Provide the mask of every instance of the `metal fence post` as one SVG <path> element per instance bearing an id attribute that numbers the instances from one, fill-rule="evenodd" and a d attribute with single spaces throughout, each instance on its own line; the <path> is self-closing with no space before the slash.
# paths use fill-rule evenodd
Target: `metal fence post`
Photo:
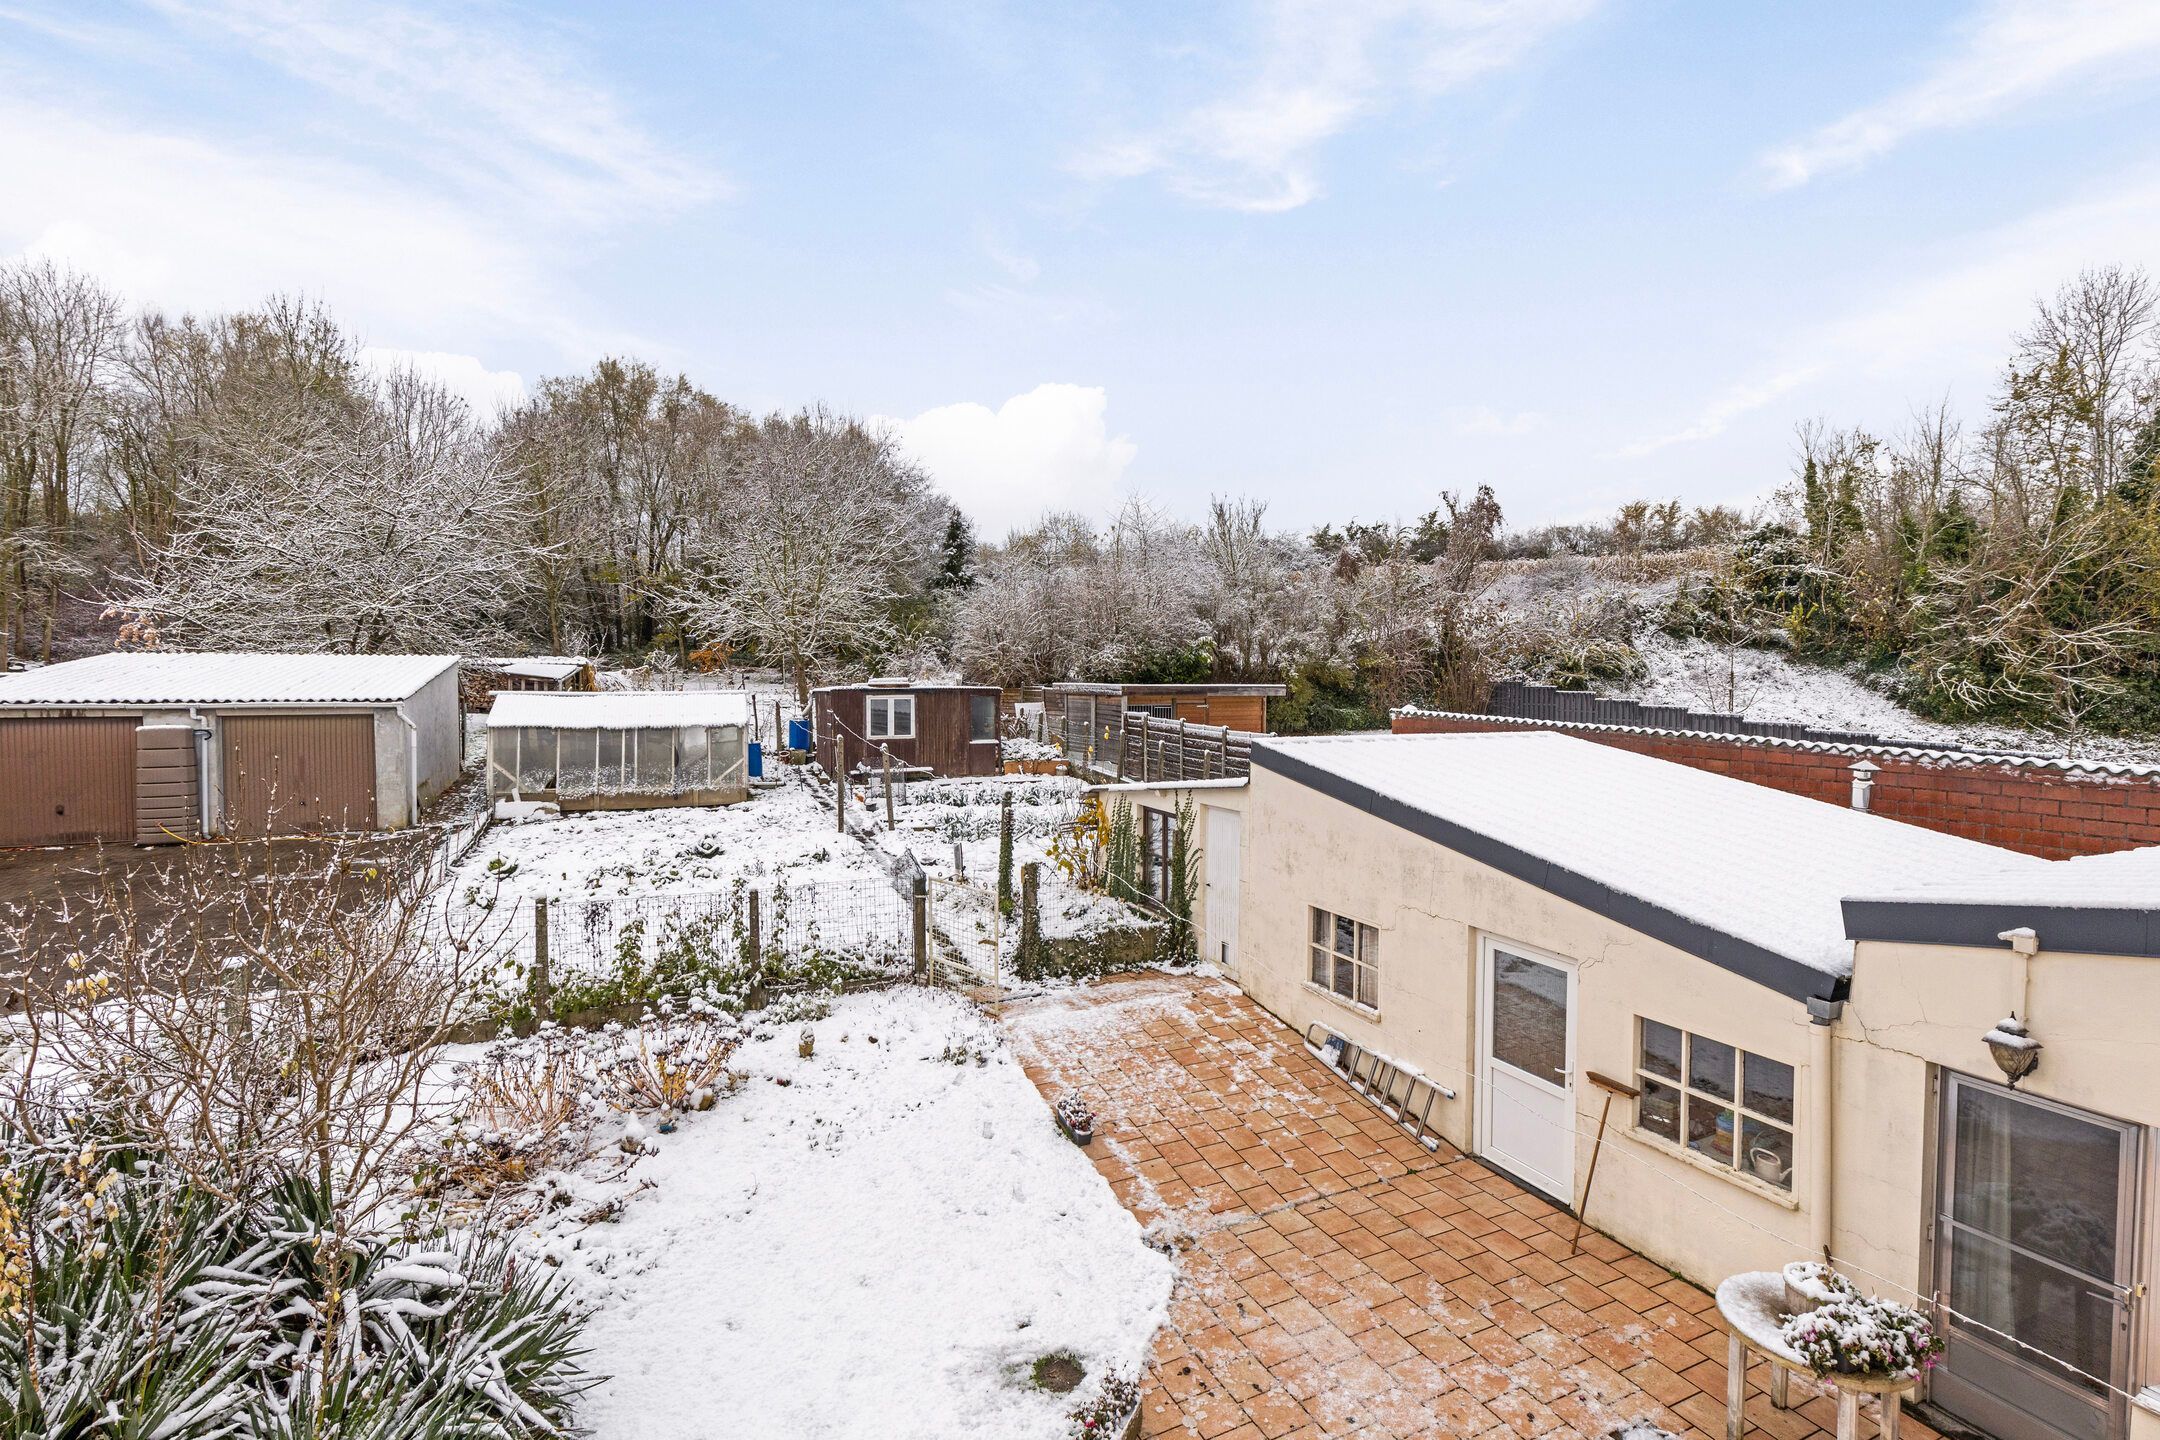
<path id="1" fill-rule="evenodd" d="M 926 978 L 928 957 L 928 880 L 919 870 L 912 880 L 911 893 L 912 949 L 913 973 L 915 980 L 919 982 Z"/>
<path id="2" fill-rule="evenodd" d="M 529 989 L 532 1008 L 537 1016 L 545 1016 L 549 1011 L 552 994 L 550 965 L 549 900 L 545 897 L 537 897 L 534 902 L 534 947 Z"/>

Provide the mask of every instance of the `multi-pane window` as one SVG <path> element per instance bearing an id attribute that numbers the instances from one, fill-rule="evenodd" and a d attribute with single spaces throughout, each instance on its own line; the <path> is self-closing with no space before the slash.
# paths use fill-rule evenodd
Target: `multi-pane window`
<path id="1" fill-rule="evenodd" d="M 914 696 L 904 695 L 871 695 L 867 701 L 867 737 L 874 740 L 914 738 L 915 733 Z"/>
<path id="2" fill-rule="evenodd" d="M 1174 851 L 1174 815 L 1168 812 L 1142 807 L 1139 812 L 1141 827 L 1141 886 L 1146 896 L 1166 906 L 1169 902 L 1171 873 Z"/>
<path id="3" fill-rule="evenodd" d="M 1791 1190 L 1793 1169 L 1794 1073 L 1793 1066 L 1644 1018 L 1639 1023 L 1637 1125 L 1642 1130 L 1781 1189 Z"/>
<path id="4" fill-rule="evenodd" d="M 970 740 L 978 742 L 997 740 L 997 697 L 988 695 L 974 695 L 969 697 L 970 715 Z"/>
<path id="5" fill-rule="evenodd" d="M 1314 907 L 1310 910 L 1309 977 L 1311 983 L 1366 1008 L 1377 1008 L 1378 934 L 1373 926 Z"/>

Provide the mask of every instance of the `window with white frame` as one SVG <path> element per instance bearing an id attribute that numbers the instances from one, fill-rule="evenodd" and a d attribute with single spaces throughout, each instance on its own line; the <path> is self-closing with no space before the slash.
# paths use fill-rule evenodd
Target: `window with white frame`
<path id="1" fill-rule="evenodd" d="M 915 732 L 914 696 L 905 694 L 890 695 L 872 695 L 868 697 L 866 735 L 871 740 L 914 738 Z"/>
<path id="2" fill-rule="evenodd" d="M 1309 980 L 1314 985 L 1368 1009 L 1377 1009 L 1378 935 L 1374 926 L 1315 907 L 1310 909 Z"/>
<path id="3" fill-rule="evenodd" d="M 1141 888 L 1147 897 L 1166 907 L 1169 903 L 1175 851 L 1175 817 L 1172 813 L 1141 806 L 1139 813 L 1141 831 L 1140 878 Z"/>
<path id="4" fill-rule="evenodd" d="M 1639 1020 L 1637 1126 L 1644 1132 L 1681 1147 L 1713 1164 L 1728 1167 L 1785 1191 L 1792 1188 L 1794 1145 L 1794 1067 L 1648 1018 Z"/>

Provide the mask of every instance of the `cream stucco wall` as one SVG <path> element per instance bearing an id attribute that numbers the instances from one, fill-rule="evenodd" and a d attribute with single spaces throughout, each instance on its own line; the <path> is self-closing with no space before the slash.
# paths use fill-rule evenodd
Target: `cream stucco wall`
<path id="1" fill-rule="evenodd" d="M 1794 1066 L 1796 1167 L 1790 1194 L 1710 1166 L 1634 1128 L 1632 1102 L 1617 1099 L 1586 1215 L 1592 1224 L 1698 1283 L 1807 1256 L 1820 1237 L 1810 1195 L 1817 1167 L 1830 1165 L 1828 1239 L 1839 1260 L 1872 1290 L 1928 1294 L 1935 1079 L 1945 1068 L 1999 1081 L 1980 1036 L 2014 1008 L 2048 1049 L 2022 1090 L 2127 1121 L 2160 1126 L 2160 960 L 2040 953 L 2024 965 L 2023 996 L 2012 951 L 1861 943 L 1850 1001 L 1818 1052 L 1805 1005 L 1274 773 L 1257 769 L 1245 789 L 1192 792 L 1195 802 L 1242 810 L 1239 985 L 1297 1031 L 1316 1021 L 1456 1092 L 1433 1112 L 1434 1126 L 1465 1151 L 1477 1154 L 1477 968 L 1481 936 L 1506 940 L 1576 962 L 1578 1068 L 1633 1082 L 1636 1017 L 1649 1017 Z M 1381 931 L 1380 1005 L 1372 1014 L 1305 983 L 1309 906 L 1363 919 Z M 1578 1079 L 1576 1183 L 1579 1194 L 1604 1093 Z M 1829 1056 L 1831 1126 L 1810 1110 L 1815 1053 Z M 1172 809 L 1174 792 L 1141 792 L 1133 800 Z M 2133 1368 L 2138 1382 L 2160 1373 L 2150 1362 Z"/>
<path id="2" fill-rule="evenodd" d="M 1477 985 L 1480 938 L 1507 940 L 1576 963 L 1576 1068 L 1632 1082 L 1636 1017 L 1654 1018 L 1792 1064 L 1803 1107 L 1809 1046 L 1805 1006 L 1270 771 L 1257 770 L 1245 790 L 1194 792 L 1194 801 L 1242 809 L 1239 984 L 1259 1003 L 1300 1032 L 1315 1021 L 1457 1093 L 1433 1111 L 1432 1122 L 1454 1145 L 1477 1153 Z M 1711 1282 L 1732 1270 L 1776 1265 L 1807 1253 L 1807 1222 L 1801 1206 L 1814 1129 L 1803 1112 L 1796 1126 L 1795 1192 L 1790 1196 L 1710 1167 L 1633 1128 L 1633 1103 L 1616 1099 L 1587 1214 L 1594 1225 L 1680 1273 Z M 1380 1006 L 1370 1014 L 1306 983 L 1309 906 L 1373 923 L 1380 931 Z M 1587 1167 L 1605 1093 L 1578 1078 L 1574 1088 L 1577 1192 Z M 1166 809 L 1176 802 L 1171 792 L 1139 792 L 1131 798 Z"/>

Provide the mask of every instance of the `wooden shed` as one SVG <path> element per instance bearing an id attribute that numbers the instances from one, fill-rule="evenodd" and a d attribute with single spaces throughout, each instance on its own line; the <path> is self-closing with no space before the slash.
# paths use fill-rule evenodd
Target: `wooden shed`
<path id="1" fill-rule="evenodd" d="M 468 658 L 460 662 L 461 703 L 467 712 L 484 713 L 489 709 L 496 692 L 592 692 L 598 688 L 595 669 L 589 659 L 573 656 L 533 656 L 516 658 Z"/>
<path id="2" fill-rule="evenodd" d="M 411 826 L 426 803 L 457 780 L 463 756 L 455 657 L 148 652 L 108 654 L 0 677 L 0 847 L 177 842 L 198 837 L 363 832 Z"/>
<path id="3" fill-rule="evenodd" d="M 876 679 L 862 684 L 822 687 L 811 693 L 815 756 L 829 775 L 881 764 L 883 751 L 889 749 L 894 763 L 944 776 L 981 776 L 1001 773 L 1000 692 L 997 686 L 921 683 L 900 679 Z"/>
<path id="4" fill-rule="evenodd" d="M 1287 693 L 1285 685 L 1249 683 L 1169 684 L 1073 683 L 1045 686 L 1042 696 L 1050 729 L 1057 731 L 1069 706 L 1094 718 L 1110 711 L 1131 712 L 1254 733 L 1268 732 L 1268 702 Z"/>
<path id="5" fill-rule="evenodd" d="M 683 691 L 613 691 L 594 694 L 521 692 L 498 693 L 489 714 L 488 794 L 498 800 L 553 802 L 564 810 L 617 810 L 729 804 L 749 799 L 747 736 L 751 718 L 750 696 L 740 691 L 687 690 Z"/>

